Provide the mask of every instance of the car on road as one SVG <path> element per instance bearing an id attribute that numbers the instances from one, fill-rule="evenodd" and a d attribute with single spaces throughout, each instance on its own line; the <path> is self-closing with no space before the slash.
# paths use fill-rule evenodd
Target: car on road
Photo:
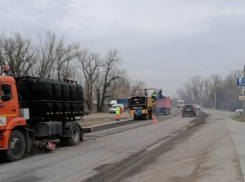
<path id="1" fill-rule="evenodd" d="M 117 106 L 116 105 L 112 105 L 110 109 L 110 112 L 111 114 L 116 113 L 116 108 Z"/>
<path id="2" fill-rule="evenodd" d="M 197 116 L 197 111 L 194 104 L 187 104 L 183 107 L 182 112 L 182 117 L 189 116 L 191 115 L 195 117 Z"/>
<path id="3" fill-rule="evenodd" d="M 199 110 L 201 110 L 201 106 L 197 104 L 195 104 L 195 108 Z"/>
<path id="4" fill-rule="evenodd" d="M 243 110 L 244 109 L 238 109 L 234 111 L 237 112 L 235 113 L 242 114 Z"/>

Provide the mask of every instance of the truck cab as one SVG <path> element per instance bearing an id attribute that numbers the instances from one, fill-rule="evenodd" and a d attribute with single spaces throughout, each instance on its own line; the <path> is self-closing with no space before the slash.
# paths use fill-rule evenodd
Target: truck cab
<path id="1" fill-rule="evenodd" d="M 21 135 L 21 131 L 25 130 L 26 122 L 25 118 L 20 117 L 20 115 L 16 85 L 14 78 L 9 76 L 0 76 L 0 150 L 4 151 L 8 150 L 12 150 L 12 156 L 8 156 L 11 158 L 14 158 L 14 155 L 19 155 L 20 150 L 18 149 L 25 147 L 25 142 L 23 142 L 24 137 L 25 136 Z"/>

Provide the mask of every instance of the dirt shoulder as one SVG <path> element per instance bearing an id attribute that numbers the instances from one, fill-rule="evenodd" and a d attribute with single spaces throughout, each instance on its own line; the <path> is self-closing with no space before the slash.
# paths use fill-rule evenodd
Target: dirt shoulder
<path id="1" fill-rule="evenodd" d="M 245 122 L 245 115 L 240 115 L 236 114 L 238 115 L 232 115 L 231 118 L 232 119 L 236 121 Z"/>

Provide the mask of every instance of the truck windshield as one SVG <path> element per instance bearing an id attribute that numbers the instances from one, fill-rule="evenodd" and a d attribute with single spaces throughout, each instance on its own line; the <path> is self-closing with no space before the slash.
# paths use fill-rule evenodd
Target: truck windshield
<path id="1" fill-rule="evenodd" d="M 132 98 L 131 101 L 131 106 L 134 105 L 145 105 L 146 101 L 146 98 L 142 97 L 138 98 Z"/>

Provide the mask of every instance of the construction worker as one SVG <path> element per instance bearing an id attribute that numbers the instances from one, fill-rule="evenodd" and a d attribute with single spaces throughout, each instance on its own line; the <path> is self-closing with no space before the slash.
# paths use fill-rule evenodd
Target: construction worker
<path id="1" fill-rule="evenodd" d="M 118 105 L 116 108 L 116 120 L 119 121 L 120 119 L 120 107 Z"/>
<path id="2" fill-rule="evenodd" d="M 152 99 L 155 101 L 157 97 L 157 93 L 154 91 L 152 94 Z"/>
<path id="3" fill-rule="evenodd" d="M 124 108 L 120 107 L 120 114 L 123 114 L 123 109 Z"/>

